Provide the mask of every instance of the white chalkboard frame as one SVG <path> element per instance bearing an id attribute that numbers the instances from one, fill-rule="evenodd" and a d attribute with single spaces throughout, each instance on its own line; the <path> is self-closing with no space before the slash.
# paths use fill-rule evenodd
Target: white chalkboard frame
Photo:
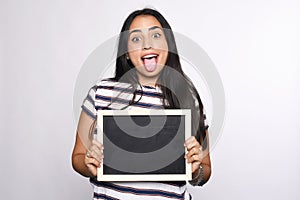
<path id="1" fill-rule="evenodd" d="M 105 116 L 124 115 L 122 116 L 151 115 L 179 115 L 184 116 L 185 120 L 185 140 L 191 136 L 191 111 L 188 109 L 174 109 L 154 110 L 147 109 L 143 110 L 98 110 L 97 121 L 97 129 L 99 130 L 97 134 L 97 140 L 103 144 L 103 117 Z M 191 163 L 187 163 L 185 159 L 185 167 L 186 171 L 182 174 L 112 174 L 104 174 L 102 164 L 100 166 L 97 170 L 97 180 L 100 181 L 187 181 L 192 179 L 192 168 Z M 185 147 L 185 153 L 187 153 L 187 149 Z M 182 145 L 184 142 L 182 140 Z M 105 143 L 104 146 L 105 149 Z"/>

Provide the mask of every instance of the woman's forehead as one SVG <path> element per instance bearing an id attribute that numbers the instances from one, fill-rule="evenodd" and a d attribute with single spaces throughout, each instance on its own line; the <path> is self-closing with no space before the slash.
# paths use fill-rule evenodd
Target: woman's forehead
<path id="1" fill-rule="evenodd" d="M 161 24 L 160 23 L 154 16 L 148 15 L 140 15 L 136 17 L 135 17 L 132 22 L 129 28 L 129 30 L 134 30 L 138 29 L 142 30 L 143 29 L 147 29 L 155 26 L 158 27 L 162 28 Z"/>

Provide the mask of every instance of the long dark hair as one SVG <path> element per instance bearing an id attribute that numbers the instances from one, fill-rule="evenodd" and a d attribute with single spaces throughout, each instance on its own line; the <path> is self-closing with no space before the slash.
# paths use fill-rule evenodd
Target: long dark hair
<path id="1" fill-rule="evenodd" d="M 165 66 L 161 72 L 158 79 L 157 84 L 160 88 L 162 92 L 164 108 L 171 109 L 191 109 L 192 113 L 192 133 L 202 145 L 203 149 L 207 148 L 206 128 L 204 123 L 205 117 L 203 110 L 203 104 L 197 91 L 193 84 L 183 71 L 180 63 L 174 35 L 169 24 L 163 16 L 156 10 L 147 8 L 140 10 L 136 10 L 129 15 L 123 24 L 119 38 L 117 55 L 115 76 L 113 79 L 116 81 L 125 81 L 120 79 L 126 74 L 131 74 L 130 79 L 126 79 L 125 82 L 133 83 L 137 86 L 139 83 L 133 69 L 135 68 L 131 61 L 126 59 L 126 54 L 128 51 L 128 31 L 131 24 L 135 17 L 142 15 L 150 15 L 156 18 L 160 23 L 166 36 L 168 47 L 168 55 Z M 134 100 L 136 96 L 136 92 L 135 91 L 133 97 L 129 104 L 135 104 Z"/>

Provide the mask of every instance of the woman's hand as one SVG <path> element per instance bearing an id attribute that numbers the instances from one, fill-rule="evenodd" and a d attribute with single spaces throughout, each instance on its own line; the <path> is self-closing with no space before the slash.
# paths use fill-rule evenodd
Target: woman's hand
<path id="1" fill-rule="evenodd" d="M 203 154 L 202 147 L 194 136 L 191 136 L 186 140 L 184 145 L 187 149 L 187 153 L 185 156 L 185 160 L 186 158 L 187 162 L 192 164 L 192 169 L 193 177 L 197 176 L 198 170 L 203 159 Z"/>
<path id="2" fill-rule="evenodd" d="M 84 162 L 89 171 L 93 176 L 97 176 L 97 168 L 100 167 L 101 164 L 103 160 L 103 149 L 104 149 L 102 144 L 95 140 L 93 140 L 91 146 L 87 149 Z"/>

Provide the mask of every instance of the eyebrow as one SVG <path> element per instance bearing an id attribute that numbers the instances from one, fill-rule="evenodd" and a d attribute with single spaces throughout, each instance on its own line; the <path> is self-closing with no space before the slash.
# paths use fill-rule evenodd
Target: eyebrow
<path id="1" fill-rule="evenodd" d="M 154 26 L 147 29 L 150 31 L 153 30 L 158 29 L 162 30 L 162 28 L 158 26 Z M 134 29 L 136 30 L 132 30 L 129 34 L 129 37 L 132 33 L 137 32 L 142 32 L 141 29 Z"/>

